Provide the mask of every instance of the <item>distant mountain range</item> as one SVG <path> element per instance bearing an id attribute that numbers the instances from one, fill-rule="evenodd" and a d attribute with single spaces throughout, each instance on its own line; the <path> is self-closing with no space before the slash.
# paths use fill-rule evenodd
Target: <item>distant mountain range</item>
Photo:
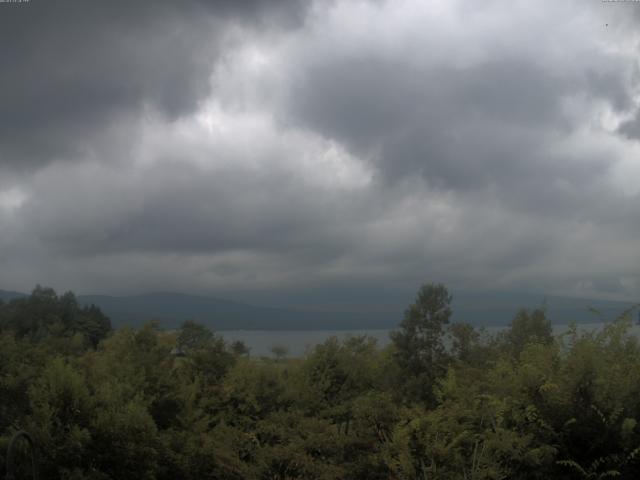
<path id="1" fill-rule="evenodd" d="M 0 290 L 0 300 L 7 301 L 11 300 L 15 298 L 19 298 L 25 296 L 25 294 L 23 293 L 11 291 Z"/>
<path id="2" fill-rule="evenodd" d="M 80 303 L 97 305 L 110 317 L 114 326 L 139 326 L 150 320 L 158 320 L 163 328 L 177 328 L 184 320 L 196 320 L 215 330 L 308 330 L 387 329 L 396 327 L 401 320 L 406 305 L 376 309 L 373 305 L 364 310 L 350 309 L 346 311 L 297 308 L 280 308 L 256 306 L 217 298 L 168 292 L 129 296 L 83 295 L 77 296 Z M 574 320 L 580 323 L 592 323 L 612 319 L 633 305 L 631 303 L 527 294 L 499 293 L 495 294 L 483 293 L 454 293 L 453 310 L 453 321 L 466 322 L 476 325 L 495 326 L 508 324 L 519 309 L 545 306 L 552 323 L 567 323 Z M 26 294 L 0 290 L 0 299 L 7 301 Z"/>

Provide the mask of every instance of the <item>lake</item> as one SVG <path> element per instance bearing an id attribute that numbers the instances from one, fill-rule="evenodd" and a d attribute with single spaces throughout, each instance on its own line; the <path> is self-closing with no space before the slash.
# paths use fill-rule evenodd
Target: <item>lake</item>
<path id="1" fill-rule="evenodd" d="M 356 336 L 367 335 L 376 339 L 381 347 L 388 345 L 390 341 L 389 337 L 390 329 L 368 329 L 366 330 L 299 330 L 275 331 L 231 330 L 218 332 L 228 341 L 241 340 L 251 349 L 251 356 L 272 356 L 270 349 L 275 345 L 287 347 L 289 356 L 297 357 L 304 355 L 305 351 L 333 336 L 343 339 L 349 336 Z M 578 324 L 578 330 L 592 330 L 603 327 L 603 323 Z M 554 325 L 554 332 L 557 336 L 567 330 L 568 324 Z M 488 333 L 493 334 L 505 328 L 500 326 L 484 327 Z M 640 326 L 635 325 L 631 328 L 636 335 L 640 335 Z"/>

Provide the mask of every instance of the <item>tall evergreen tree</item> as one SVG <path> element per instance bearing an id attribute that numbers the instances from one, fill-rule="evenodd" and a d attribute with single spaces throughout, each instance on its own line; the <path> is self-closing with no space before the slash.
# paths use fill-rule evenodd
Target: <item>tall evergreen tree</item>
<path id="1" fill-rule="evenodd" d="M 428 403 L 433 401 L 433 385 L 436 379 L 445 372 L 446 364 L 446 354 L 443 342 L 444 326 L 449 323 L 452 312 L 450 307 L 452 298 L 445 286 L 441 284 L 425 284 L 419 289 L 414 303 L 405 311 L 404 318 L 400 324 L 400 329 L 391 333 L 391 338 L 396 349 L 396 358 L 406 377 L 405 380 L 410 392 Z"/>

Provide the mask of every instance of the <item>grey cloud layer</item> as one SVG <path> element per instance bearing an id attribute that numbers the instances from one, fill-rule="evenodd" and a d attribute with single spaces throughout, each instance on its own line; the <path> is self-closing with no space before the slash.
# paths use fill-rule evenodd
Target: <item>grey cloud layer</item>
<path id="1" fill-rule="evenodd" d="M 143 2 L 80 0 L 51 1 L 33 0 L 27 5 L 3 5 L 0 14 L 0 41 L 3 46 L 0 56 L 0 103 L 2 110 L 0 121 L 0 163 L 24 167 L 48 162 L 53 158 L 66 158 L 86 155 L 105 132 L 124 122 L 129 128 L 132 116 L 138 116 L 143 107 L 157 109 L 171 119 L 191 112 L 208 90 L 208 79 L 212 63 L 220 55 L 226 27 L 235 23 L 245 25 L 265 22 L 293 26 L 303 18 L 302 2 L 244 2 L 195 0 Z"/>
<path id="2" fill-rule="evenodd" d="M 640 293 L 640 194 L 635 123 L 638 70 L 634 50 L 624 42 L 634 26 L 625 14 L 570 1 L 562 6 L 521 2 L 470 9 L 461 2 L 249 2 L 159 2 L 153 5 L 87 2 L 33 3 L 33 7 L 0 10 L 1 35 L 24 47 L 2 53 L 0 101 L 4 108 L 0 123 L 0 287 L 25 288 L 38 281 L 87 292 L 168 289 L 226 292 L 315 289 L 336 292 L 412 288 L 424 280 L 441 280 L 463 288 L 534 289 L 539 291 L 632 298 Z M 615 32 L 601 32 L 605 17 Z"/>

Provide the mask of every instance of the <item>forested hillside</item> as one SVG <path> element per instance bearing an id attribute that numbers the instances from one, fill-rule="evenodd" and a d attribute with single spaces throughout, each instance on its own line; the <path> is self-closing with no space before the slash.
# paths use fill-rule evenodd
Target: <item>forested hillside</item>
<path id="1" fill-rule="evenodd" d="M 393 334 L 391 346 L 381 350 L 370 337 L 355 337 L 341 342 L 331 337 L 301 358 L 254 358 L 241 343 L 228 344 L 219 336 L 195 322 L 185 322 L 179 330 L 169 333 L 150 323 L 138 329 L 122 328 L 114 331 L 99 308 L 79 306 L 73 294 L 56 295 L 51 289 L 37 288 L 31 296 L 0 303 L 0 469 L 12 434 L 23 428 L 36 439 L 42 479 L 479 479 L 557 479 L 637 478 L 640 467 L 640 343 L 629 331 L 632 312 L 627 312 L 596 332 L 579 332 L 574 328 L 556 338 L 543 310 L 515 312 L 510 327 L 493 337 L 467 324 L 451 323 L 451 297 L 443 285 L 424 285 Z M 17 458 L 22 475 L 29 471 L 25 450 Z"/>

